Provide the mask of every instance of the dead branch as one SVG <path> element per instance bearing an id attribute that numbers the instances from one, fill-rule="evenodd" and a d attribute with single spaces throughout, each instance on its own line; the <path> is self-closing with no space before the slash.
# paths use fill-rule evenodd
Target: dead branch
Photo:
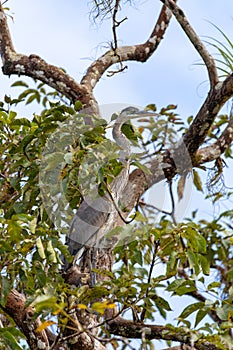
<path id="1" fill-rule="evenodd" d="M 113 50 L 117 50 L 118 46 L 117 33 L 116 31 L 118 26 L 123 22 L 121 20 L 120 23 L 117 19 L 117 15 L 119 8 L 120 4 L 120 0 L 116 0 L 113 12 L 112 21 L 113 23 L 112 28 L 114 44 L 113 45 Z"/>
<path id="2" fill-rule="evenodd" d="M 117 63 L 121 63 L 127 61 L 132 61 L 145 62 L 154 53 L 163 37 L 166 30 L 169 24 L 171 16 L 171 12 L 164 6 L 163 6 L 155 26 L 151 34 L 146 42 L 142 44 L 127 46 L 118 47 L 116 50 L 112 49 L 103 54 L 103 55 L 91 64 L 86 73 L 82 79 L 81 84 L 83 84 L 90 89 L 93 89 L 97 83 L 109 67 Z"/>

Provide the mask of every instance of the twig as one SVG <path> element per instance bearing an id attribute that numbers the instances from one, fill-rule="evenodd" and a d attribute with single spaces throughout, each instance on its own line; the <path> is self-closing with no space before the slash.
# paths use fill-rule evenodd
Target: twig
<path id="1" fill-rule="evenodd" d="M 113 50 L 116 52 L 118 45 L 118 43 L 116 29 L 120 24 L 121 22 L 122 24 L 122 21 L 120 22 L 117 21 L 117 12 L 118 14 L 120 0 L 116 0 L 113 12 L 112 20 L 113 24 L 112 27 L 113 37 L 114 41 Z"/>
<path id="2" fill-rule="evenodd" d="M 176 226 L 177 224 L 175 217 L 175 204 L 173 192 L 172 187 L 172 180 L 169 180 L 168 185 L 169 183 L 169 191 L 171 202 L 172 208 L 171 213 L 171 217 L 173 221 L 173 222 Z"/>
<path id="3" fill-rule="evenodd" d="M 109 67 L 117 63 L 128 61 L 133 61 L 144 62 L 154 53 L 162 39 L 171 19 L 171 15 L 170 11 L 167 11 L 167 7 L 163 6 L 161 10 L 160 14 L 151 34 L 145 43 L 140 44 L 136 45 L 126 46 L 117 47 L 117 56 L 114 49 L 108 51 L 91 64 L 81 81 L 81 85 L 82 84 L 93 89 L 97 83 Z"/>
<path id="4" fill-rule="evenodd" d="M 159 244 L 155 243 L 153 253 L 152 260 L 150 266 L 148 277 L 147 284 L 148 286 L 145 295 L 145 300 L 148 297 L 149 291 L 151 288 L 150 284 L 152 276 L 152 273 L 154 268 L 156 257 L 158 250 L 158 245 Z M 144 308 L 141 314 L 140 321 L 143 322 L 145 317 L 146 311 L 146 309 Z"/>

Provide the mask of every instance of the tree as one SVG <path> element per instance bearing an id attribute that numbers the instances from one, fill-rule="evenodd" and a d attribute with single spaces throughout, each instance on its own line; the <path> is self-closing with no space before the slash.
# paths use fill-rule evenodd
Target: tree
<path id="1" fill-rule="evenodd" d="M 231 198 L 231 192 L 224 186 L 223 173 L 224 164 L 232 158 L 233 120 L 232 113 L 221 115 L 220 110 L 233 95 L 232 43 L 223 32 L 224 42 L 210 41 L 220 54 L 220 60 L 213 58 L 190 24 L 184 13 L 173 0 L 163 0 L 163 6 L 151 34 L 145 43 L 131 46 L 119 46 L 116 29 L 124 22 L 117 19 L 121 1 L 94 2 L 95 16 L 112 16 L 113 41 L 110 49 L 92 63 L 79 84 L 62 69 L 49 64 L 38 56 L 19 54 L 15 52 L 2 3 L 0 7 L 0 47 L 4 74 L 32 77 L 36 82 L 36 88 L 29 87 L 22 79 L 13 84 L 25 89 L 16 99 L 6 96 L 0 107 L 1 147 L 0 179 L 1 183 L 1 308 L 1 349 L 22 349 L 24 339 L 30 349 L 106 349 L 109 343 L 114 348 L 132 348 L 131 339 L 140 339 L 142 349 L 152 348 L 154 339 L 166 340 L 171 349 L 172 340 L 180 343 L 172 349 L 232 349 L 232 291 L 231 282 L 232 270 L 232 210 L 224 211 L 211 221 L 195 219 L 195 215 L 181 223 L 176 223 L 174 191 L 177 187 L 178 201 L 182 200 L 183 192 L 192 171 L 197 190 L 203 190 L 199 170 L 208 168 L 211 161 L 208 182 L 209 196 L 215 203 L 224 196 Z M 176 106 L 170 105 L 157 112 L 155 104 L 147 105 L 147 119 L 141 118 L 138 131 L 129 124 L 118 125 L 119 133 L 143 150 L 142 155 L 131 155 L 131 170 L 126 185 L 120 192 L 120 200 L 115 200 L 114 185 L 129 164 L 129 159 L 119 159 L 119 146 L 106 138 L 107 122 L 100 118 L 98 105 L 93 92 L 97 83 L 110 67 L 118 65 L 110 74 L 114 75 L 124 70 L 126 61 L 146 62 L 155 52 L 168 27 L 172 15 L 176 18 L 182 29 L 201 57 L 209 76 L 209 92 L 195 117 L 183 122 L 175 112 Z M 70 264 L 73 260 L 62 240 L 61 226 L 66 231 L 75 209 L 82 206 L 88 185 L 97 187 L 99 198 L 107 197 L 117 212 L 117 220 L 108 225 L 102 233 L 110 244 L 105 247 L 85 247 L 85 252 L 72 267 L 63 273 L 61 254 Z M 172 203 L 170 212 L 163 211 L 157 223 L 154 219 L 158 211 L 153 203 L 148 204 L 140 199 L 146 190 L 165 178 Z M 156 324 L 157 312 L 165 319 L 172 307 L 163 295 L 165 291 L 180 297 L 187 295 L 194 299 L 180 313 L 177 324 Z M 20 117 L 14 109 L 26 99 L 27 104 L 37 100 L 45 109 L 30 120 Z M 94 156 L 91 165 L 103 158 L 92 183 L 89 168 L 86 176 L 85 167 L 89 156 Z M 163 275 L 154 272 L 159 260 L 164 269 Z M 116 113 L 112 118 L 114 127 L 120 122 Z M 116 236 L 122 240 L 115 248 L 112 241 Z M 189 320 L 189 316 L 196 312 L 194 326 Z M 105 215 L 100 228 L 106 224 L 109 215 Z M 216 282 L 207 278 L 210 274 L 217 277 Z M 64 204 L 69 203 L 70 212 L 64 210 Z M 175 140 L 178 132 L 183 142 Z M 206 323 L 200 328 L 200 323 L 205 317 Z M 53 213 L 60 213 L 54 221 Z M 97 280 L 93 283 L 94 274 Z"/>

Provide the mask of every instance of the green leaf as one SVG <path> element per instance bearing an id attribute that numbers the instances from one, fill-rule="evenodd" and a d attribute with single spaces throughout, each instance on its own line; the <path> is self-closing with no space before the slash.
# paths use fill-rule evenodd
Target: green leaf
<path id="1" fill-rule="evenodd" d="M 194 184 L 197 190 L 203 192 L 202 182 L 197 171 L 195 170 L 193 170 L 194 180 Z"/>
<path id="2" fill-rule="evenodd" d="M 37 102 L 40 102 L 40 95 L 39 97 L 38 93 L 33 93 L 35 94 L 31 94 L 31 96 L 29 96 L 26 102 L 26 105 L 29 104 L 35 100 L 37 100 Z"/>
<path id="3" fill-rule="evenodd" d="M 185 294 L 188 294 L 192 292 L 197 290 L 195 284 L 195 282 L 191 280 L 187 280 L 183 281 L 183 280 L 178 279 L 174 281 L 167 287 L 167 291 L 173 291 L 174 296 L 175 294 L 181 296 Z"/>
<path id="4" fill-rule="evenodd" d="M 43 259 L 47 258 L 46 257 L 42 241 L 40 237 L 38 237 L 36 241 L 36 245 L 38 250 L 39 256 Z"/>
<path id="5" fill-rule="evenodd" d="M 0 335 L 1 337 L 10 348 L 10 349 L 19 350 L 23 350 L 23 348 L 19 345 L 17 341 L 10 331 L 7 329 L 3 329 L 2 331 L 1 329 Z"/>
<path id="6" fill-rule="evenodd" d="M 138 263 L 141 267 L 143 264 L 142 252 L 138 250 L 131 252 L 132 255 L 131 260 L 132 264 L 136 264 Z"/>
<path id="7" fill-rule="evenodd" d="M 194 303 L 187 306 L 182 312 L 179 316 L 179 318 L 184 318 L 184 319 L 188 317 L 188 316 L 194 312 L 203 308 L 204 307 L 204 303 L 202 302 L 196 302 L 198 303 Z"/>
<path id="8" fill-rule="evenodd" d="M 28 88 L 28 84 L 23 81 L 18 81 L 14 82 L 11 86 L 12 87 L 16 87 L 17 86 L 18 87 L 19 86 Z"/>
<path id="9" fill-rule="evenodd" d="M 156 112 L 157 108 L 155 104 L 150 104 L 146 106 L 145 110 L 147 111 L 147 110 L 151 111 Z"/>
<path id="10" fill-rule="evenodd" d="M 210 265 L 208 259 L 204 256 L 200 254 L 198 254 L 198 259 L 202 268 L 202 270 L 205 275 L 209 275 L 210 273 Z"/>
<path id="11" fill-rule="evenodd" d="M 196 267 L 198 263 L 197 259 L 197 256 L 193 251 L 189 250 L 187 252 L 188 262 L 189 260 L 189 266 L 191 269 L 195 267 L 195 265 Z"/>
<path id="12" fill-rule="evenodd" d="M 49 241 L 47 245 L 47 251 L 49 254 L 49 262 L 53 263 L 57 263 L 57 260 L 55 251 L 52 244 L 52 241 Z"/>
<path id="13" fill-rule="evenodd" d="M 37 224 L 37 218 L 35 218 L 30 222 L 29 227 L 29 228 L 33 235 L 34 233 L 35 235 L 35 232 Z"/>
<path id="14" fill-rule="evenodd" d="M 17 118 L 19 119 L 14 119 L 11 123 L 11 125 L 19 125 L 26 126 L 30 127 L 31 125 L 31 121 L 25 118 Z"/>
<path id="15" fill-rule="evenodd" d="M 50 309 L 55 310 L 57 309 L 56 298 L 55 296 L 52 296 L 48 294 L 49 295 L 41 295 L 36 298 L 34 302 L 35 307 L 37 312 L 39 312 Z"/>
<path id="16" fill-rule="evenodd" d="M 178 252 L 176 251 L 172 251 L 169 257 L 169 259 L 167 265 L 167 274 L 169 275 L 174 271 L 175 271 L 179 260 L 178 257 Z"/>
<path id="17" fill-rule="evenodd" d="M 12 286 L 12 284 L 9 278 L 5 276 L 1 276 L 1 302 L 4 306 L 6 302 L 9 294 L 11 290 Z"/>
<path id="18" fill-rule="evenodd" d="M 166 318 L 166 311 L 164 314 L 164 310 L 168 311 L 172 311 L 172 310 L 168 302 L 168 301 L 163 298 L 159 296 L 155 295 L 155 296 L 151 298 L 155 303 L 155 304 L 163 317 Z"/>
<path id="19" fill-rule="evenodd" d="M 216 308 L 216 312 L 218 317 L 223 321 L 229 320 L 228 319 L 228 315 L 229 311 L 232 311 L 232 306 L 227 304 L 225 304 L 221 307 Z"/>
<path id="20" fill-rule="evenodd" d="M 81 110 L 83 106 L 83 104 L 78 100 L 77 100 L 74 105 L 74 110 L 77 111 Z"/>
<path id="21" fill-rule="evenodd" d="M 221 283 L 219 282 L 214 282 L 210 283 L 207 287 L 207 290 L 210 291 L 216 290 L 215 289 L 220 287 L 221 285 Z M 232 288 L 231 286 L 230 288 Z"/>
<path id="22" fill-rule="evenodd" d="M 4 101 L 7 103 L 11 103 L 11 99 L 10 96 L 6 95 L 4 97 Z"/>
<path id="23" fill-rule="evenodd" d="M 201 234 L 197 234 L 197 238 L 198 250 L 199 253 L 204 254 L 206 253 L 206 240 Z"/>
<path id="24" fill-rule="evenodd" d="M 210 311 L 209 308 L 202 308 L 204 309 L 200 309 L 197 313 L 195 323 L 195 327 L 199 324 L 206 315 L 208 315 L 209 311 Z"/>
<path id="25" fill-rule="evenodd" d="M 150 170 L 147 166 L 143 164 L 138 161 L 135 160 L 130 164 L 133 165 L 142 170 L 145 174 L 150 175 L 151 175 L 151 171 Z"/>

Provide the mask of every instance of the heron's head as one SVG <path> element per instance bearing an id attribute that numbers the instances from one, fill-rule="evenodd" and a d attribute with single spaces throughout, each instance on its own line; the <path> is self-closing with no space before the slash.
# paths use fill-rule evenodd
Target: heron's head
<path id="1" fill-rule="evenodd" d="M 129 115 L 138 113 L 139 111 L 139 109 L 135 107 L 131 106 L 130 106 L 126 108 L 121 111 L 121 114 L 125 114 Z"/>
<path id="2" fill-rule="evenodd" d="M 121 111 L 121 115 L 133 116 L 132 117 L 135 115 L 136 117 L 145 116 L 154 116 L 158 114 L 156 113 L 154 113 L 147 110 L 140 110 L 137 108 L 133 106 L 130 106 L 126 108 Z"/>

